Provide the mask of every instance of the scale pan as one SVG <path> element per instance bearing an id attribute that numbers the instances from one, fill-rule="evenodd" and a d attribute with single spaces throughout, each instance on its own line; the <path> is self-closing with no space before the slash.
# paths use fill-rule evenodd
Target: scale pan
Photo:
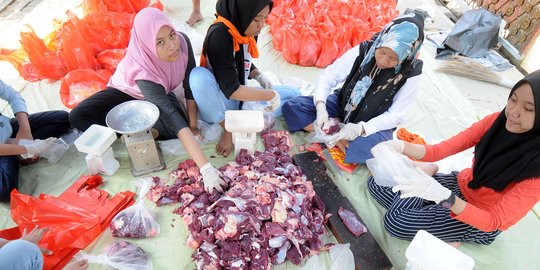
<path id="1" fill-rule="evenodd" d="M 132 100 L 120 104 L 114 107 L 107 115 L 105 120 L 108 127 L 122 134 L 134 134 L 151 128 L 159 118 L 159 111 L 158 107 L 150 102 L 142 100 Z"/>

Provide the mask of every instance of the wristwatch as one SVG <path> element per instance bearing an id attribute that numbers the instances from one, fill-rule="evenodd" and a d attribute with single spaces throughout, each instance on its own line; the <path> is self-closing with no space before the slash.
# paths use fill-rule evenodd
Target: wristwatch
<path id="1" fill-rule="evenodd" d="M 452 191 L 449 197 L 449 198 L 443 200 L 438 203 L 437 205 L 444 208 L 450 209 L 454 205 L 456 198 L 456 196 Z"/>

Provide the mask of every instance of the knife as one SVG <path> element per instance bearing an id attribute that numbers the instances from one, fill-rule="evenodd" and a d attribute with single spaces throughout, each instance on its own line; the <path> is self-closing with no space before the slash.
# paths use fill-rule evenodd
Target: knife
<path id="1" fill-rule="evenodd" d="M 322 154 L 322 155 L 329 165 L 329 168 L 328 168 L 330 171 L 334 176 L 335 177 L 342 177 L 341 168 L 340 170 L 332 156 L 327 147 L 324 143 L 319 143 L 323 149 Z"/>

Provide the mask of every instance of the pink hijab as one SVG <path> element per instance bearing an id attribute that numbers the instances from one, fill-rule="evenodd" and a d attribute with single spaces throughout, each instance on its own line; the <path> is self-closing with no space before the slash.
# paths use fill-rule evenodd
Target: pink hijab
<path id="1" fill-rule="evenodd" d="M 141 10 L 135 17 L 127 52 L 125 56 L 118 65 L 116 70 L 109 81 L 108 86 L 116 88 L 137 99 L 145 99 L 136 83 L 136 80 L 146 80 L 154 82 L 163 86 L 168 93 L 175 89 L 184 79 L 185 73 L 187 66 L 188 52 L 186 40 L 179 33 L 181 57 L 175 62 L 170 62 L 164 61 L 158 58 L 156 50 L 156 38 L 159 31 L 163 26 L 170 26 L 174 31 L 174 28 L 165 14 L 158 9 L 149 7 Z"/>

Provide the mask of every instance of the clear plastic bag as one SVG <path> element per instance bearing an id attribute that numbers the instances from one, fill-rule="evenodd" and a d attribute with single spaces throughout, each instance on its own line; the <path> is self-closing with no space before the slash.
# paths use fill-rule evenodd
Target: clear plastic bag
<path id="1" fill-rule="evenodd" d="M 418 174 L 413 165 L 410 159 L 387 146 L 379 144 L 371 149 L 374 158 L 366 160 L 366 164 L 373 176 L 375 181 L 378 185 L 391 187 L 397 184 L 394 179 L 394 176 L 401 176 L 407 178 L 411 178 Z"/>
<path id="2" fill-rule="evenodd" d="M 220 138 L 221 138 L 223 132 L 223 128 L 218 124 L 209 124 L 199 119 L 197 123 L 199 130 L 201 130 L 202 136 L 203 137 L 201 142 L 204 144 L 210 143 L 211 142 L 216 141 Z"/>
<path id="3" fill-rule="evenodd" d="M 145 238 L 154 237 L 158 235 L 160 231 L 160 226 L 156 220 L 155 214 L 148 209 L 144 204 L 144 199 L 152 184 L 150 177 L 146 179 L 138 179 L 136 183 L 139 189 L 137 203 L 123 210 L 114 217 L 110 224 L 110 228 L 114 237 L 139 238 Z"/>
<path id="4" fill-rule="evenodd" d="M 168 139 L 170 140 L 166 140 L 158 141 L 158 144 L 162 152 L 166 154 L 175 155 L 182 155 L 186 153 L 186 151 L 183 146 L 179 140 L 180 139 Z"/>
<path id="5" fill-rule="evenodd" d="M 306 140 L 310 143 L 326 143 L 329 148 L 333 148 L 334 145 L 329 145 L 329 143 L 333 136 L 334 135 L 338 132 L 344 124 L 340 123 L 338 119 L 336 118 L 329 118 L 329 127 L 327 128 L 323 128 L 323 130 L 321 133 L 321 129 L 317 126 L 316 122 L 312 123 L 314 124 L 314 131 L 310 133 L 306 136 Z M 337 124 L 338 128 L 334 128 Z"/>
<path id="6" fill-rule="evenodd" d="M 81 251 L 74 256 L 75 260 L 81 261 L 86 259 L 89 263 L 93 263 L 106 265 L 114 269 L 127 270 L 152 270 L 153 268 L 152 263 L 150 259 L 143 249 L 125 240 L 119 240 L 108 246 L 103 254 L 98 255 L 88 254 L 83 251 Z"/>
<path id="7" fill-rule="evenodd" d="M 244 110 L 256 110 L 263 111 L 264 123 L 264 127 L 262 133 L 268 132 L 268 131 L 272 129 L 275 123 L 275 118 L 276 120 L 275 114 L 272 112 L 266 109 L 270 106 L 270 102 L 266 101 L 249 101 L 243 103 L 242 108 Z"/>
<path id="8" fill-rule="evenodd" d="M 66 143 L 63 139 L 59 138 L 52 141 L 54 142 L 42 152 L 41 152 L 40 156 L 47 159 L 49 163 L 56 163 L 65 153 L 69 148 L 69 144 Z"/>

